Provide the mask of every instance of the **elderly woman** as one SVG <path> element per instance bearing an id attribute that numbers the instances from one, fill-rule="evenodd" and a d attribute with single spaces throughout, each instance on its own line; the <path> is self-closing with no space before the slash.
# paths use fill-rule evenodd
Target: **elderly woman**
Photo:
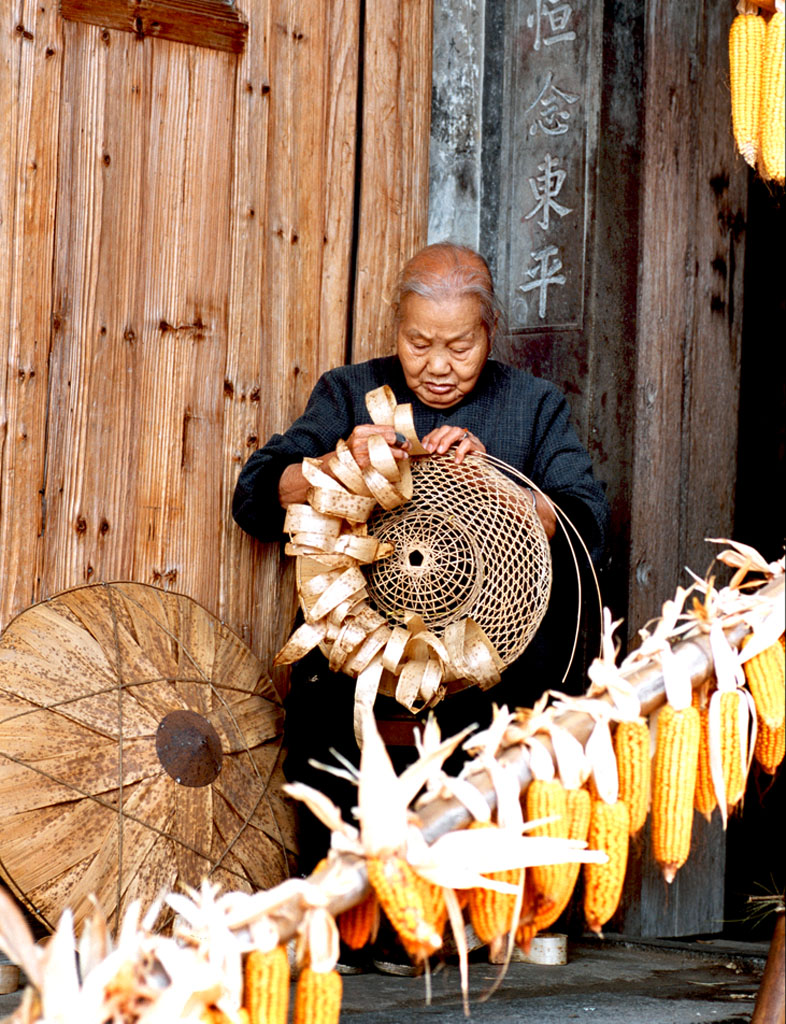
<path id="1" fill-rule="evenodd" d="M 396 296 L 397 354 L 331 370 L 319 379 L 304 413 L 284 435 L 274 435 L 267 444 L 252 455 L 242 470 L 234 496 L 233 514 L 240 527 L 264 541 L 280 540 L 285 507 L 304 500 L 308 486 L 299 468 L 304 456 L 319 457 L 325 469 L 338 440 L 344 438 L 360 467 L 368 465 L 368 436 L 381 433 L 398 459 L 405 456 L 406 443 L 400 445 L 393 428 L 369 424 L 365 401 L 366 392 L 388 383 L 398 402 L 412 402 L 415 428 L 428 451 L 444 453 L 454 446 L 458 462 L 470 451 L 486 451 L 519 469 L 555 500 L 578 528 L 595 561 L 602 553 L 608 512 L 602 486 L 594 479 L 590 460 L 571 427 L 566 400 L 552 384 L 489 359 L 499 315 L 490 272 L 483 258 L 469 248 L 441 242 L 424 249 L 407 263 L 400 275 Z M 553 537 L 556 525 L 551 507 L 538 496 L 537 508 L 548 537 Z"/>
<path id="2" fill-rule="evenodd" d="M 238 480 L 232 512 L 240 526 L 260 540 L 279 540 L 286 506 L 304 501 L 308 487 L 299 467 L 305 456 L 320 458 L 325 471 L 339 439 L 345 439 L 359 466 L 369 464 L 368 438 L 381 433 L 397 459 L 405 458 L 407 443 L 391 428 L 368 423 L 365 393 L 387 383 L 400 403 L 412 403 L 415 428 L 427 451 L 444 453 L 453 448 L 458 463 L 471 451 L 488 452 L 520 470 L 557 503 L 578 529 L 595 561 L 603 551 L 608 512 L 602 486 L 594 479 L 590 460 L 571 426 L 566 399 L 552 384 L 489 358 L 500 316 L 489 270 L 481 256 L 465 247 L 442 242 L 420 251 L 401 271 L 395 301 L 397 331 L 396 355 L 331 370 L 319 379 L 303 415 L 282 435 L 276 435 L 250 457 Z M 327 747 L 335 746 L 349 756 L 355 746 L 352 731 L 353 679 L 329 673 L 326 660 L 317 650 L 296 666 L 287 711 L 288 755 L 285 770 L 289 776 L 324 787 L 327 776 L 311 774 L 305 763 L 310 755 L 324 760 Z M 549 685 L 558 685 L 571 643 L 555 644 L 547 618 L 527 653 L 504 673 L 502 682 L 487 693 L 469 689 L 439 705 L 444 717 L 443 731 L 487 717 L 491 703 L 528 704 Z M 532 494 L 547 536 L 554 539 L 556 523 L 549 503 Z M 568 622 L 561 635 L 572 636 L 572 622 Z"/>

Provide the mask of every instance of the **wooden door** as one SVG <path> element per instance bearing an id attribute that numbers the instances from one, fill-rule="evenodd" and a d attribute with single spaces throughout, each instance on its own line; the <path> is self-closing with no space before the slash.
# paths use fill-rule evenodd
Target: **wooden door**
<path id="1" fill-rule="evenodd" d="M 294 591 L 277 546 L 254 543 L 230 520 L 231 496 L 240 467 L 252 450 L 298 415 L 320 373 L 352 357 L 351 319 L 364 326 L 356 355 L 364 357 L 381 350 L 388 273 L 424 240 L 430 75 L 430 4 L 400 0 L 399 19 L 373 11 L 362 21 L 360 0 L 245 0 L 240 14 L 248 26 L 241 53 L 158 37 L 149 20 L 136 19 L 130 32 L 108 26 L 113 0 L 93 4 L 96 24 L 66 19 L 55 4 L 16 0 L 3 8 L 0 44 L 0 210 L 0 327 L 7 354 L 0 389 L 0 523 L 1 625 L 36 600 L 81 583 L 125 578 L 185 593 L 225 620 L 268 664 L 290 630 Z M 359 80 L 364 49 L 367 74 Z"/>

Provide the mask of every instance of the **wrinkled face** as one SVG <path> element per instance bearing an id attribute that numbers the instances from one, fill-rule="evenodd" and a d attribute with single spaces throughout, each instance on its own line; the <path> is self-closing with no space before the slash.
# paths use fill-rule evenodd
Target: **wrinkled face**
<path id="1" fill-rule="evenodd" d="M 472 295 L 459 296 L 438 300 L 432 300 L 410 293 L 401 301 L 397 345 L 397 351 L 408 386 L 424 404 L 436 408 L 448 408 L 458 402 L 473 389 L 489 355 L 490 345 L 486 330 L 482 322 L 479 298 Z"/>

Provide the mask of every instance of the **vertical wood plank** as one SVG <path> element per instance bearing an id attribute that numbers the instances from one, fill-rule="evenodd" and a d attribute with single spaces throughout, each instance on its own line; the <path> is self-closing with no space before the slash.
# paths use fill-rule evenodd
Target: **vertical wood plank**
<path id="1" fill-rule="evenodd" d="M 41 593 L 41 561 L 44 512 L 42 492 L 44 478 L 49 351 L 52 327 L 51 283 L 56 202 L 59 93 L 63 50 L 61 29 L 55 4 L 40 5 L 32 0 L 18 0 L 4 5 L 0 17 L 0 92 L 5 98 L 0 127 L 0 330 L 5 349 L 0 376 L 0 580 L 0 625 L 36 599 Z"/>
<path id="2" fill-rule="evenodd" d="M 266 241 L 268 226 L 267 197 L 270 156 L 268 142 L 273 83 L 270 64 L 271 6 L 263 0 L 250 5 L 248 44 L 239 63 L 235 84 L 235 128 L 232 172 L 231 245 L 231 274 L 228 317 L 228 344 L 224 377 L 223 448 L 228 457 L 223 462 L 221 482 L 223 518 L 219 617 L 232 624 L 247 644 L 261 644 L 261 651 L 275 643 L 270 634 L 261 636 L 256 628 L 261 594 L 275 592 L 279 580 L 275 554 L 265 551 L 232 523 L 229 511 L 234 488 L 241 466 L 264 439 L 268 404 L 263 388 L 263 364 L 269 365 L 271 344 L 263 335 L 263 295 L 268 263 Z M 260 583 L 266 568 L 269 576 L 264 589 Z"/>
<path id="3" fill-rule="evenodd" d="M 243 534 L 228 515 L 237 472 L 250 453 L 273 433 L 285 429 L 301 412 L 320 373 L 345 361 L 347 304 L 353 219 L 359 0 L 326 0 L 322 4 L 259 2 L 255 11 L 249 8 L 250 38 L 238 72 L 235 99 L 236 121 L 233 179 L 230 325 L 224 389 L 224 450 L 230 454 L 223 467 L 222 486 L 223 531 L 220 613 L 269 662 L 290 631 L 295 604 L 291 567 L 281 561 L 279 545 L 260 545 Z"/>
<path id="4" fill-rule="evenodd" d="M 229 277 L 230 164 L 232 145 L 232 97 L 236 58 L 195 47 L 166 43 L 153 63 L 153 98 L 161 97 L 162 110 L 154 103 L 151 113 L 147 180 L 150 188 L 144 204 L 146 289 L 144 299 L 142 388 L 138 394 L 145 439 L 139 458 L 136 505 L 138 514 L 132 578 L 166 585 L 188 594 L 211 610 L 217 606 L 219 569 L 220 480 L 223 457 L 220 441 Z M 148 532 L 141 529 L 146 511 Z"/>
<path id="5" fill-rule="evenodd" d="M 630 634 L 657 612 L 663 600 L 671 595 L 683 569 L 684 537 L 674 531 L 683 519 L 683 382 L 686 341 L 691 329 L 695 259 L 696 91 L 693 75 L 698 68 L 698 38 L 703 5 L 684 6 L 670 0 L 648 4 L 645 34 L 647 39 L 640 231 L 641 235 L 637 341 L 633 489 L 631 515 L 631 573 L 628 616 Z"/>
<path id="6" fill-rule="evenodd" d="M 154 40 L 148 41 L 75 23 L 67 25 L 68 58 L 66 64 L 55 291 L 61 326 L 53 359 L 47 504 L 50 510 L 44 570 L 50 592 L 93 579 L 132 578 L 180 589 L 209 607 L 216 607 L 218 589 L 219 479 L 222 454 L 218 436 L 223 395 L 229 265 L 229 194 L 234 56 Z"/>
<path id="7" fill-rule="evenodd" d="M 269 662 L 290 628 L 294 594 L 289 566 L 281 562 L 278 544 L 265 548 L 244 537 L 230 519 L 231 494 L 239 467 L 254 447 L 295 419 L 321 371 L 346 361 L 353 226 L 360 0 L 249 0 L 251 38 L 243 58 L 55 19 L 61 38 L 42 74 L 19 70 L 28 36 L 11 34 L 31 3 L 19 1 L 3 44 L 15 120 L 0 130 L 21 152 L 31 125 L 52 144 L 48 199 L 31 192 L 18 155 L 3 161 L 3 196 L 12 196 L 16 218 L 0 227 L 16 249 L 12 269 L 2 277 L 3 323 L 14 324 L 25 262 L 33 252 L 43 272 L 36 287 L 35 319 L 48 326 L 54 308 L 53 348 L 30 379 L 38 390 L 28 406 L 37 417 L 38 467 L 22 472 L 3 446 L 3 555 L 13 559 L 2 615 L 5 621 L 34 599 L 80 583 L 128 577 L 184 592 L 222 615 Z M 405 60 L 419 72 L 417 93 L 429 99 L 430 40 L 419 4 L 404 4 L 396 31 L 416 40 Z M 412 157 L 399 153 L 393 184 L 424 200 L 427 136 L 423 131 Z M 401 202 L 390 199 L 399 243 L 413 249 L 424 240 L 425 225 L 401 216 Z M 410 82 L 401 75 L 396 55 L 394 103 L 409 111 Z M 4 422 L 15 430 L 23 414 L 9 403 L 10 376 L 4 387 Z M 29 504 L 8 504 L 23 478 Z M 37 122 L 28 111 L 46 97 L 50 104 Z M 42 488 L 47 517 L 44 526 L 36 518 Z M 51 78 L 64 52 L 62 81 Z"/>
<path id="8" fill-rule="evenodd" d="M 702 574 L 716 553 L 703 542 L 710 535 L 731 536 L 736 468 L 741 293 L 747 173 L 741 161 L 735 160 L 730 127 L 727 42 L 733 12 L 717 0 L 707 0 L 691 10 L 667 0 L 648 9 L 638 318 L 628 623 L 630 634 L 649 618 L 685 579 L 685 565 Z M 717 816 L 711 824 L 696 820 L 691 857 L 671 887 L 664 904 L 664 885 L 650 857 L 642 860 L 639 879 L 628 884 L 623 928 L 640 934 L 681 935 L 721 929 L 725 839 Z"/>
<path id="9" fill-rule="evenodd" d="M 91 553 L 98 525 L 89 512 L 95 509 L 96 481 L 87 479 L 92 424 L 108 426 L 106 404 L 95 388 L 111 387 L 113 365 L 103 366 L 100 380 L 92 381 L 92 367 L 101 365 L 102 346 L 95 315 L 96 293 L 99 276 L 104 184 L 101 168 L 108 47 L 100 42 L 101 29 L 64 23 L 64 64 L 60 148 L 54 284 L 56 331 L 52 345 L 46 492 L 47 515 L 43 571 L 45 596 L 67 586 L 87 581 L 92 574 Z M 118 414 L 125 405 L 122 390 L 117 387 Z M 116 472 L 123 477 L 122 456 L 117 452 Z"/>
<path id="10" fill-rule="evenodd" d="M 736 151 L 731 130 L 728 43 L 729 28 L 736 12 L 722 0 L 705 0 L 700 66 L 704 69 L 698 84 L 697 110 L 701 114 L 696 136 L 698 140 L 695 211 L 696 260 L 695 273 L 695 303 L 686 370 L 690 416 L 684 487 L 685 515 L 685 563 L 701 574 L 707 569 L 719 547 L 705 544 L 705 537 L 732 537 L 737 461 L 743 295 L 742 290 L 747 211 L 748 169 Z"/>
<path id="11" fill-rule="evenodd" d="M 670 2 L 650 6 L 647 29 L 647 89 L 645 108 L 635 411 L 631 570 L 628 620 L 632 631 L 654 613 L 683 577 L 685 564 L 702 573 L 714 556 L 703 537 L 731 529 L 736 466 L 741 290 L 746 181 L 744 166 L 734 157 L 729 115 L 727 37 L 733 14 L 713 0 L 692 9 Z"/>
<path id="12" fill-rule="evenodd" d="M 397 19 L 391 16 L 391 8 L 381 4 L 369 4 L 366 10 L 360 203 L 352 351 L 352 361 L 361 361 L 390 351 L 393 343 L 390 301 L 396 276 L 402 264 L 427 241 L 428 147 L 430 121 L 432 46 L 432 5 L 414 0 L 400 0 Z"/>

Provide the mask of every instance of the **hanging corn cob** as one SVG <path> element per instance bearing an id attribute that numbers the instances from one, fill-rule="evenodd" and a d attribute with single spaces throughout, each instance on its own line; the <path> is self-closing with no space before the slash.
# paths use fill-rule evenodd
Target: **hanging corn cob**
<path id="1" fill-rule="evenodd" d="M 591 765 L 593 783 L 588 840 L 589 848 L 604 852 L 608 857 L 606 864 L 584 864 L 584 912 L 588 927 L 599 934 L 616 909 L 621 895 L 627 863 L 630 827 L 630 817 L 627 805 L 619 799 L 619 780 L 615 755 L 609 727 L 608 714 L 598 718 L 586 745 L 586 753 Z"/>
<path id="2" fill-rule="evenodd" d="M 694 798 L 694 807 L 709 823 L 717 803 L 712 777 L 710 758 L 709 731 L 709 709 L 705 685 L 694 690 L 692 703 L 699 713 L 700 723 L 700 735 L 695 793 Z"/>
<path id="3" fill-rule="evenodd" d="M 746 779 L 746 761 L 747 737 L 743 737 L 740 719 L 742 695 L 738 690 L 720 693 L 720 707 L 723 779 L 728 813 L 738 804 L 744 794 Z"/>
<path id="4" fill-rule="evenodd" d="M 554 819 L 532 828 L 528 834 L 535 836 L 550 836 L 554 838 L 568 838 L 567 793 L 561 782 L 556 777 L 549 780 L 534 778 L 526 791 L 526 819 L 530 821 L 550 817 Z M 530 872 L 536 910 L 546 911 L 561 900 L 570 876 L 571 865 L 565 864 L 534 866 Z"/>
<path id="5" fill-rule="evenodd" d="M 248 1010 L 249 1024 L 286 1024 L 288 1011 L 290 972 L 286 949 L 279 945 L 268 951 L 252 950 L 246 959 L 245 974 L 244 1005 Z"/>
<path id="6" fill-rule="evenodd" d="M 786 663 L 781 641 L 777 641 L 742 663 L 748 687 L 753 698 L 759 723 L 765 723 L 774 730 L 783 723 L 786 716 Z M 743 653 L 753 638 L 753 634 L 743 641 L 742 649 Z"/>
<path id="7" fill-rule="evenodd" d="M 710 642 L 716 674 L 716 689 L 709 702 L 709 733 L 710 761 L 714 790 L 725 828 L 727 816 L 744 795 L 750 761 L 749 750 L 749 727 L 751 722 L 755 725 L 755 710 L 751 695 L 743 688 L 744 676 L 737 652 L 732 649 L 726 638 L 720 621 L 715 618 L 710 627 Z"/>
<path id="8" fill-rule="evenodd" d="M 550 758 L 544 761 L 538 754 L 540 746 L 537 730 L 529 742 L 531 772 L 533 776 L 525 798 L 527 817 L 530 822 L 542 816 L 557 815 L 557 820 L 549 825 L 530 829 L 530 834 L 555 834 L 582 844 L 586 843 L 590 817 L 590 794 L 584 786 L 591 767 L 580 742 L 553 721 L 534 722 L 540 732 L 548 733 L 559 776 L 559 789 L 551 777 Z M 527 953 L 532 939 L 538 932 L 551 926 L 565 910 L 573 893 L 580 867 L 576 862 L 550 866 L 548 870 L 534 866 L 527 874 L 524 905 L 516 935 L 516 943 Z M 573 701 L 559 707 L 576 706 Z M 587 701 L 579 701 L 579 706 L 586 707 Z"/>
<path id="9" fill-rule="evenodd" d="M 516 895 L 483 888 L 473 888 L 469 893 L 468 910 L 471 923 L 478 937 L 485 944 L 496 945 L 501 937 L 507 935 L 515 924 L 514 916 L 517 899 Z M 512 869 L 504 871 L 492 873 L 488 877 L 517 886 L 523 883 L 523 870 Z M 498 827 L 490 823 L 473 822 L 469 828 L 494 828 Z"/>
<path id="10" fill-rule="evenodd" d="M 297 959 L 300 969 L 296 986 L 293 1016 L 293 1024 L 338 1024 L 339 1019 L 342 993 L 342 980 L 336 969 L 339 950 L 339 934 L 335 919 L 324 906 L 310 906 L 305 913 L 297 934 Z"/>
<path id="11" fill-rule="evenodd" d="M 643 826 L 649 809 L 651 784 L 650 730 L 647 720 L 639 716 L 631 720 L 622 720 L 617 725 L 614 737 L 614 744 L 619 780 L 619 798 L 628 806 L 630 818 L 629 826 L 631 835 L 637 834 Z"/>
<path id="12" fill-rule="evenodd" d="M 379 902 L 374 891 L 370 891 L 365 897 L 352 907 L 338 915 L 337 922 L 341 939 L 350 949 L 357 950 L 374 941 L 377 933 L 379 920 Z"/>
<path id="13" fill-rule="evenodd" d="M 368 856 L 367 861 L 368 877 L 382 908 L 410 956 L 417 960 L 427 959 L 442 945 L 442 935 L 438 928 L 444 926 L 444 919 L 435 908 L 430 883 L 420 877 L 402 856 L 390 855 L 386 857 Z"/>
<path id="14" fill-rule="evenodd" d="M 773 774 L 784 759 L 784 754 L 786 750 L 786 722 L 782 722 L 780 726 L 774 729 L 762 722 L 758 728 L 754 751 L 754 757 L 766 773 Z"/>
<path id="15" fill-rule="evenodd" d="M 603 926 L 611 917 L 616 909 L 621 895 L 626 870 L 629 840 L 629 815 L 627 806 L 622 802 L 608 803 L 601 799 L 596 799 L 592 803 L 588 840 L 590 848 L 605 852 L 610 859 L 604 864 L 584 864 L 584 910 L 588 927 L 600 935 Z"/>
<path id="16" fill-rule="evenodd" d="M 782 633 L 778 640 L 752 656 L 746 657 L 748 651 L 756 648 L 756 631 L 742 642 L 743 671 L 757 711 L 757 730 L 753 756 L 767 774 L 773 774 L 783 760 L 786 747 L 786 638 Z"/>
<path id="17" fill-rule="evenodd" d="M 653 771 L 652 836 L 654 857 L 660 865 L 667 882 L 671 882 L 687 858 L 690 850 L 694 799 L 700 736 L 699 712 L 693 707 L 675 708 L 667 703 L 658 716 L 656 750 Z"/>
<path id="18" fill-rule="evenodd" d="M 343 985 L 340 974 L 336 970 L 320 971 L 305 966 L 300 972 L 296 986 L 293 1024 L 338 1024 L 339 1020 Z"/>
<path id="19" fill-rule="evenodd" d="M 662 870 L 665 880 L 670 883 L 688 856 L 690 849 L 700 736 L 699 712 L 692 704 L 692 692 L 690 680 L 679 668 L 670 646 L 666 645 L 659 651 L 668 702 L 658 714 L 655 756 L 653 766 L 652 831 L 653 853 Z"/>
<path id="20" fill-rule="evenodd" d="M 732 119 L 734 136 L 739 152 L 751 167 L 755 167 L 759 158 L 761 126 L 761 108 L 762 60 L 766 27 L 764 18 L 759 16 L 757 5 L 742 0 L 737 8 L 740 12 L 732 23 L 729 36 L 729 52 Z"/>
<path id="21" fill-rule="evenodd" d="M 784 63 L 784 38 L 786 30 L 782 0 L 776 0 L 776 11 L 767 25 L 764 43 L 762 65 L 761 130 L 761 169 L 763 177 L 783 185 L 786 178 L 786 150 L 784 109 L 786 74 Z"/>
<path id="22" fill-rule="evenodd" d="M 532 919 L 528 929 L 520 929 L 522 941 L 519 942 L 519 932 L 516 940 L 523 947 L 534 935 L 551 927 L 566 909 L 573 894 L 581 866 L 577 862 L 565 866 L 567 870 L 561 892 L 550 906 L 542 906 L 532 911 Z M 587 788 L 566 790 L 567 838 L 584 842 L 588 837 L 591 814 L 591 799 Z"/>

